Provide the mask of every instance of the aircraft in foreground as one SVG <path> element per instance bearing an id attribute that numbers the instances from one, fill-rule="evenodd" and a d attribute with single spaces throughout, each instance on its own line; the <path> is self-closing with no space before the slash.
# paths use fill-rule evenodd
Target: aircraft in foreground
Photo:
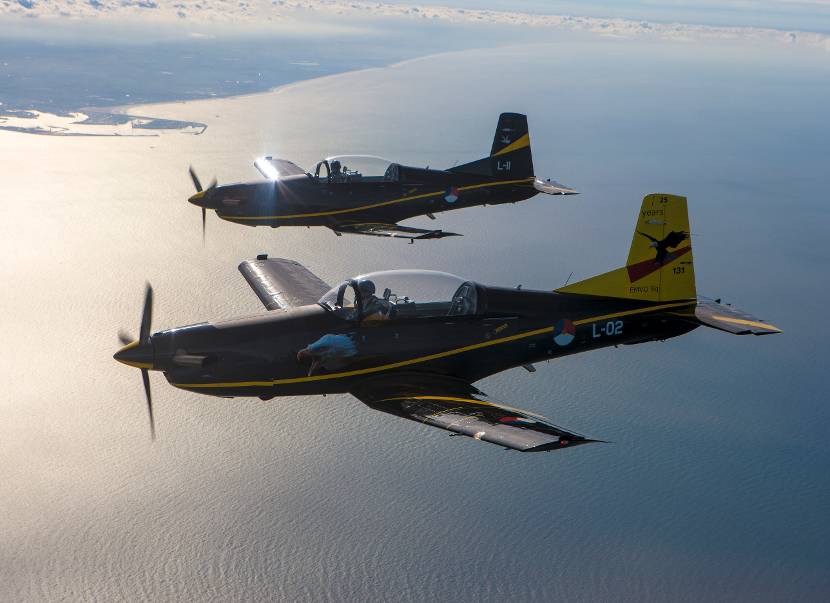
<path id="1" fill-rule="evenodd" d="M 207 209 L 213 209 L 221 219 L 250 226 L 325 226 L 339 235 L 344 233 L 417 239 L 433 239 L 457 235 L 438 229 L 421 229 L 398 224 L 401 220 L 424 215 L 434 219 L 434 213 L 480 205 L 510 203 L 528 199 L 539 193 L 562 195 L 577 194 L 574 190 L 549 180 L 543 181 L 535 178 L 526 115 L 505 113 L 500 116 L 489 157 L 443 170 L 406 166 L 377 157 L 356 155 L 330 157 L 318 163 L 312 175 L 286 159 L 267 157 L 257 159 L 254 164 L 267 181 L 232 184 L 220 186 L 215 181 L 205 190 L 192 167 L 189 172 L 197 191 L 188 201 L 202 208 L 202 224 L 204 233 Z"/>
<path id="2" fill-rule="evenodd" d="M 625 267 L 550 292 L 486 286 L 442 272 L 407 270 L 378 272 L 355 277 L 332 289 L 298 262 L 261 256 L 238 267 L 268 311 L 254 317 L 175 328 L 150 335 L 153 290 L 148 287 L 139 337 L 115 353 L 115 360 L 142 370 L 152 429 L 153 423 L 148 370 L 161 370 L 172 385 L 193 392 L 224 397 L 257 396 L 264 400 L 280 396 L 350 393 L 374 409 L 515 450 L 526 451 L 555 450 L 594 441 L 557 426 L 541 416 L 494 401 L 473 385 L 477 380 L 520 365 L 534 371 L 533 363 L 604 347 L 669 339 L 704 325 L 735 334 L 761 335 L 781 332 L 778 328 L 725 304 L 697 297 L 686 198 L 654 193 L 644 198 Z"/>

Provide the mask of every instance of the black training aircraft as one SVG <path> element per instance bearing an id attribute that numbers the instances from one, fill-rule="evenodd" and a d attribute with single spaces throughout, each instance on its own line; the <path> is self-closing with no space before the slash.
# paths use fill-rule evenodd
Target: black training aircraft
<path id="1" fill-rule="evenodd" d="M 221 219 L 250 226 L 326 226 L 339 235 L 346 233 L 414 239 L 431 239 L 457 235 L 443 230 L 429 230 L 399 225 L 399 221 L 423 215 L 433 218 L 435 213 L 479 205 L 517 202 L 531 198 L 540 192 L 553 195 L 575 194 L 576 191 L 549 180 L 538 180 L 534 174 L 526 115 L 505 113 L 500 116 L 490 156 L 473 162 L 443 170 L 407 166 L 372 156 L 344 156 L 330 157 L 318 163 L 312 175 L 288 160 L 269 157 L 258 158 L 254 164 L 267 181 L 218 186 L 215 180 L 204 190 L 192 167 L 190 174 L 197 192 L 188 201 L 202 208 L 203 235 L 207 209 L 213 209 Z"/>
<path id="2" fill-rule="evenodd" d="M 471 384 L 485 377 L 520 365 L 533 372 L 533 363 L 603 347 L 662 340 L 681 335 L 703 325 L 731 333 L 761 335 L 781 332 L 775 327 L 721 302 L 697 297 L 686 198 L 657 193 L 644 198 L 625 267 L 550 292 L 486 286 L 442 272 L 402 270 L 361 275 L 331 288 L 297 262 L 261 256 L 238 267 L 269 312 L 254 317 L 175 328 L 150 335 L 152 292 L 148 285 L 139 339 L 131 343 L 122 335 L 123 346 L 114 359 L 142 370 L 152 429 L 153 423 L 148 370 L 162 370 L 170 384 L 189 391 L 222 397 L 257 396 L 264 400 L 278 396 L 351 393 L 372 408 L 462 435 L 523 451 L 553 450 L 593 441 L 559 427 L 543 417 L 493 401 Z"/>

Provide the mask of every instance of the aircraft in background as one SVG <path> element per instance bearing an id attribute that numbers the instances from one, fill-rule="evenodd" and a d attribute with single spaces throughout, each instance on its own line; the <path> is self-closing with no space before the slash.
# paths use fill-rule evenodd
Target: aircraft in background
<path id="1" fill-rule="evenodd" d="M 220 397 L 255 396 L 265 400 L 280 396 L 350 393 L 372 408 L 465 436 L 522 451 L 556 450 L 595 441 L 559 427 L 541 416 L 494 401 L 472 384 L 480 379 L 520 365 L 534 372 L 533 363 L 606 347 L 663 340 L 687 333 L 702 325 L 732 333 L 761 335 L 781 332 L 778 328 L 725 304 L 697 296 L 686 198 L 656 193 L 644 198 L 625 267 L 550 292 L 487 286 L 442 272 L 407 270 L 379 272 L 352 277 L 333 289 L 297 262 L 261 256 L 238 267 L 268 311 L 258 316 L 170 329 L 150 335 L 153 290 L 148 286 L 138 340 L 120 335 L 124 347 L 113 356 L 117 361 L 141 369 L 152 430 L 153 419 L 148 370 L 162 371 L 170 384 L 185 390 Z"/>
<path id="2" fill-rule="evenodd" d="M 489 157 L 443 170 L 406 166 L 377 157 L 363 155 L 330 157 L 318 163 L 312 175 L 290 161 L 271 157 L 258 158 L 254 164 L 267 181 L 220 185 L 214 180 L 205 190 L 192 167 L 189 172 L 197 192 L 188 201 L 202 208 L 203 237 L 207 210 L 212 208 L 221 219 L 250 226 L 326 226 L 339 235 L 344 233 L 417 239 L 433 239 L 457 235 L 440 229 L 430 230 L 399 225 L 401 220 L 424 215 L 434 219 L 435 213 L 480 205 L 518 202 L 542 193 L 557 195 L 577 194 L 574 190 L 550 180 L 543 181 L 535 178 L 526 115 L 505 113 L 500 116 Z"/>

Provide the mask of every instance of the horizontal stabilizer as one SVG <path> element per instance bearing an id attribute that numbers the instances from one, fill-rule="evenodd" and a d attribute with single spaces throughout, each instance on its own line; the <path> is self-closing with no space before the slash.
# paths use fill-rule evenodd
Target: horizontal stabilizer
<path id="1" fill-rule="evenodd" d="M 553 195 L 568 195 L 579 194 L 579 192 L 577 191 L 550 179 L 542 180 L 537 178 L 534 182 L 533 185 L 536 190 L 542 193 Z"/>
<path id="2" fill-rule="evenodd" d="M 438 229 L 434 230 L 417 228 L 404 226 L 398 224 L 376 223 L 361 223 L 359 224 L 342 224 L 330 227 L 338 234 L 358 234 L 374 236 L 401 238 L 412 240 L 434 239 L 455 236 L 463 236 L 457 233 L 448 232 Z"/>
<path id="3" fill-rule="evenodd" d="M 700 297 L 694 311 L 694 316 L 689 316 L 690 321 L 738 335 L 763 335 L 781 333 L 780 329 L 750 314 L 729 305 L 722 304 L 717 301 Z"/>

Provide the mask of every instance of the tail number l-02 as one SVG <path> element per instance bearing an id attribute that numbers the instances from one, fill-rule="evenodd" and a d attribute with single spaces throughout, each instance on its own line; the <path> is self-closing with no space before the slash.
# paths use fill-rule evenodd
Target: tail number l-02
<path id="1" fill-rule="evenodd" d="M 617 336 L 623 334 L 623 328 L 624 324 L 622 320 L 618 320 L 614 321 L 609 321 L 603 324 L 594 323 L 592 326 L 592 330 L 593 338 L 598 338 L 604 336 Z"/>

